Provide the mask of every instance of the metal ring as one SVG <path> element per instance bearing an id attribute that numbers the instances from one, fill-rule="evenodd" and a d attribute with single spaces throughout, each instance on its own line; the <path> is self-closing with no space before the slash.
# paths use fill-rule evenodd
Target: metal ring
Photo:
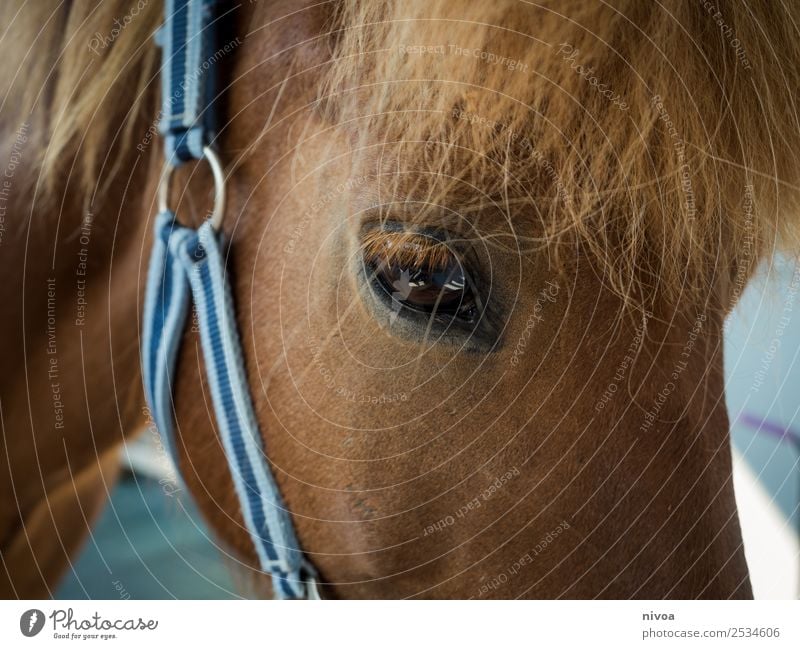
<path id="1" fill-rule="evenodd" d="M 208 162 L 214 178 L 215 190 L 214 206 L 209 218 L 212 227 L 215 231 L 219 230 L 224 216 L 226 199 L 224 170 L 220 159 L 212 148 L 206 145 L 203 149 L 204 159 Z M 163 171 L 158 190 L 158 199 L 159 211 L 163 212 L 169 209 L 168 204 L 170 180 L 175 167 L 171 164 L 167 164 Z"/>

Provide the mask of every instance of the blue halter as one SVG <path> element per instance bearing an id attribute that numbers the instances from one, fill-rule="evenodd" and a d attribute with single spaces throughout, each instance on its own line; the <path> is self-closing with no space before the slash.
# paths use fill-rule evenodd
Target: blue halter
<path id="1" fill-rule="evenodd" d="M 160 191 L 160 207 L 156 222 L 145 296 L 142 351 L 143 385 L 155 423 L 178 466 L 173 403 L 174 371 L 190 304 L 193 299 L 199 323 L 199 332 L 217 426 L 245 522 L 263 571 L 271 574 L 275 595 L 282 599 L 318 598 L 315 572 L 302 553 L 289 515 L 268 464 L 248 387 L 234 311 L 233 297 L 227 279 L 222 238 L 218 231 L 224 211 L 224 173 L 212 146 L 215 138 L 216 62 L 205 65 L 217 51 L 220 19 L 218 0 L 165 0 L 165 21 L 156 38 L 163 51 L 161 132 L 164 137 L 166 165 Z M 196 230 L 179 224 L 173 211 L 167 207 L 169 177 L 173 167 L 195 159 L 207 159 L 215 175 L 216 201 L 213 216 Z"/>

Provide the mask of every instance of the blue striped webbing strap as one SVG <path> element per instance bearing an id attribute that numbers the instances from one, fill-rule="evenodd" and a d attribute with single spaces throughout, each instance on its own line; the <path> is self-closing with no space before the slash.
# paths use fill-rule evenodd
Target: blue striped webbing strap
<path id="1" fill-rule="evenodd" d="M 219 0 L 165 0 L 165 23 L 156 34 L 156 41 L 162 48 L 161 90 L 163 95 L 159 130 L 165 138 L 165 159 L 175 167 L 186 161 L 203 158 L 203 147 L 214 141 L 217 117 L 214 101 L 217 90 L 217 63 L 211 59 L 217 50 L 220 18 L 217 11 Z"/>
<path id="2" fill-rule="evenodd" d="M 183 336 L 190 300 L 194 300 L 207 376 L 217 425 L 246 526 L 250 534 L 263 571 L 271 574 L 275 595 L 281 599 L 317 598 L 318 594 L 314 569 L 305 558 L 296 537 L 291 518 L 267 462 L 247 383 L 231 295 L 218 237 L 208 221 L 197 230 L 178 225 L 172 210 L 158 214 L 146 288 L 142 350 L 144 386 L 154 420 L 173 456 L 177 460 L 176 433 L 172 395 L 177 352 Z"/>

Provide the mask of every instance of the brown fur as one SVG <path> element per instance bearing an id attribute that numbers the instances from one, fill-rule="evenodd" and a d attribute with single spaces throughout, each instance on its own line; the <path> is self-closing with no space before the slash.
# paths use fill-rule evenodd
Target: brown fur
<path id="1" fill-rule="evenodd" d="M 731 481 L 721 348 L 721 321 L 757 262 L 780 244 L 797 249 L 798 10 L 786 4 L 715 2 L 746 50 L 753 69 L 743 70 L 729 41 L 700 3 L 578 3 L 344 2 L 304 5 L 287 1 L 242 5 L 236 20 L 242 45 L 223 63 L 231 83 L 226 99 L 230 118 L 218 146 L 231 173 L 225 229 L 232 238 L 231 267 L 249 379 L 268 453 L 304 547 L 326 581 L 325 594 L 343 597 L 741 597 L 750 595 Z M 136 321 L 161 151 L 154 141 L 139 151 L 157 111 L 156 52 L 149 37 L 161 14 L 155 1 L 98 56 L 87 49 L 88 39 L 128 12 L 127 2 L 86 2 L 55 10 L 26 4 L 3 47 L 4 63 L 21 74 L 5 80 L 1 112 L 4 152 L 11 150 L 20 122 L 30 122 L 30 138 L 9 201 L 3 270 L 0 298 L 7 312 L 0 334 L 5 368 L 0 388 L 4 428 L 0 492 L 15 495 L 0 503 L 0 551 L 5 559 L 18 552 L 21 531 L 45 531 L 28 542 L 34 554 L 46 554 L 49 568 L 38 575 L 8 574 L 4 596 L 34 596 L 53 586 L 73 546 L 52 552 L 46 531 L 80 517 L 84 504 L 73 498 L 41 525 L 41 504 L 85 471 L 143 423 Z M 447 228 L 470 246 L 470 264 L 481 268 L 492 320 L 480 339 L 458 337 L 381 312 L 354 271 L 360 258 L 380 243 L 361 228 L 366 219 Z M 213 530 L 241 559 L 241 569 L 262 585 L 210 414 L 198 405 L 205 385 L 196 337 L 188 330 L 180 359 L 177 401 L 182 473 Z M 76 236 L 87 209 L 95 215 L 88 280 L 90 312 L 84 327 L 72 326 Z M 47 280 L 54 275 L 58 289 L 56 326 L 65 429 L 54 429 L 47 349 Z M 173 203 L 185 219 L 201 214 L 208 187 L 206 170 L 178 173 Z M 557 52 L 564 42 L 625 100 L 624 110 L 601 95 Z M 529 66 L 519 71 L 449 51 L 451 44 Z M 400 51 L 411 45 L 445 46 L 445 54 Z M 682 187 L 684 162 L 691 181 L 693 205 Z M 680 159 L 668 121 L 685 144 Z M 43 25 L 37 58 L 27 52 Z M 617 393 L 604 403 L 604 390 L 613 383 Z"/>

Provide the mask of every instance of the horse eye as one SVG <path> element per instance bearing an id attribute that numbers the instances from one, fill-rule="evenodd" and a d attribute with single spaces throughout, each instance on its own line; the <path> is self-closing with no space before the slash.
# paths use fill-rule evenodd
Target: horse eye
<path id="1" fill-rule="evenodd" d="M 451 251 L 442 252 L 443 244 L 436 242 L 436 254 L 426 254 L 425 249 L 416 254 L 397 254 L 398 247 L 389 240 L 377 254 L 373 253 L 364 260 L 375 287 L 396 305 L 417 312 L 426 313 L 445 322 L 456 320 L 466 324 L 473 324 L 478 318 L 477 301 L 461 263 Z M 411 243 L 406 240 L 400 247 L 408 248 Z"/>

